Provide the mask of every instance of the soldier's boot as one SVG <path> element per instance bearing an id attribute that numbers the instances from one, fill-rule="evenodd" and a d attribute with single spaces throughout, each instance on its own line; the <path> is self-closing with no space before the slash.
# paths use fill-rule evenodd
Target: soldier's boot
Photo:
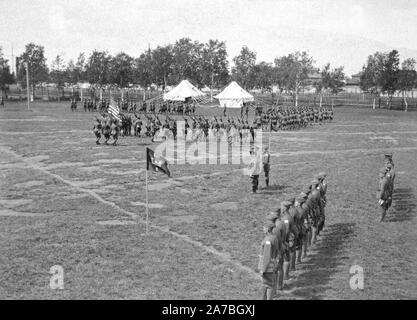
<path id="1" fill-rule="evenodd" d="M 272 300 L 273 296 L 273 289 L 271 288 L 267 288 L 266 291 L 266 300 Z"/>
<path id="2" fill-rule="evenodd" d="M 267 300 L 267 294 L 268 288 L 264 285 L 263 284 L 262 291 L 262 300 Z"/>
<path id="3" fill-rule="evenodd" d="M 277 271 L 273 273 L 273 286 L 272 295 L 275 296 L 276 294 L 278 283 L 278 271 Z"/>
<path id="4" fill-rule="evenodd" d="M 268 189 L 269 185 L 269 178 L 266 178 L 266 186 Z"/>
<path id="5" fill-rule="evenodd" d="M 289 277 L 290 262 L 284 261 L 283 266 L 283 274 L 284 280 L 289 280 L 290 276 Z"/>
<path id="6" fill-rule="evenodd" d="M 317 238 L 317 227 L 312 227 L 312 235 L 311 244 L 314 244 L 316 242 Z"/>
<path id="7" fill-rule="evenodd" d="M 284 273 L 282 265 L 281 267 L 278 271 L 277 274 L 278 278 L 277 285 L 277 290 L 282 291 L 283 289 Z"/>
<path id="8" fill-rule="evenodd" d="M 310 228 L 307 235 L 307 241 L 308 247 L 311 247 L 312 243 L 312 229 L 310 226 Z"/>
<path id="9" fill-rule="evenodd" d="M 100 139 L 96 140 L 96 144 L 99 145 L 100 144 L 99 140 Z"/>
<path id="10" fill-rule="evenodd" d="M 301 260 L 303 255 L 302 256 L 302 251 L 304 247 L 304 245 L 302 244 L 300 244 L 300 248 L 296 250 L 296 261 L 297 263 L 301 263 L 303 261 Z"/>
<path id="11" fill-rule="evenodd" d="M 291 271 L 295 271 L 296 269 L 295 265 L 296 263 L 296 251 L 294 250 L 293 249 L 290 253 L 290 269 Z"/>
<path id="12" fill-rule="evenodd" d="M 384 219 L 386 214 L 386 210 L 382 210 L 382 213 L 380 222 L 383 222 Z"/>
<path id="13" fill-rule="evenodd" d="M 302 251 L 302 258 L 306 258 L 307 256 L 308 239 L 308 233 L 304 236 L 303 240 Z"/>

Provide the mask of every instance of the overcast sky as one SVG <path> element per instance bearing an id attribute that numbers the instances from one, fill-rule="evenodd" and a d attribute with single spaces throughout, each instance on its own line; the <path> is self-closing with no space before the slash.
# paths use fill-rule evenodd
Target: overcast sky
<path id="1" fill-rule="evenodd" d="M 275 0 L 123 0 L 116 1 L 90 0 L 31 0 L 0 0 L 0 44 L 6 54 L 10 56 L 12 43 L 15 55 L 22 53 L 25 44 L 31 41 L 44 46 L 49 65 L 56 54 L 62 54 L 66 61 L 77 56 L 81 52 L 88 54 L 94 49 L 107 50 L 113 54 L 123 51 L 137 57 L 150 43 L 151 47 L 171 43 L 182 37 L 189 37 L 194 40 L 205 41 L 209 39 L 218 39 L 226 42 L 230 60 L 237 54 L 243 45 L 248 45 L 251 50 L 257 52 L 258 62 L 262 60 L 272 62 L 275 57 L 299 50 L 308 50 L 316 60 L 318 68 L 329 61 L 335 66 L 344 65 L 347 74 L 357 73 L 366 60 L 367 55 L 379 50 L 399 49 L 401 57 L 417 56 L 417 1 L 413 0 L 293 0 L 289 1 Z"/>

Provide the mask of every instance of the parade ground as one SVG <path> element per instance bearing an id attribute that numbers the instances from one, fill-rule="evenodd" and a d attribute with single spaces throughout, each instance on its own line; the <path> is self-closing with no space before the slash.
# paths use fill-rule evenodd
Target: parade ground
<path id="1" fill-rule="evenodd" d="M 299 194 L 318 172 L 325 171 L 328 175 L 326 222 L 324 230 L 288 283 L 288 290 L 278 293 L 278 299 L 415 299 L 417 284 L 417 227 L 417 113 L 365 108 L 336 107 L 333 122 L 293 131 L 280 131 L 271 133 L 271 165 L 270 188 L 265 190 L 264 176 L 260 176 L 260 192 L 252 194 L 250 179 L 241 172 L 246 164 L 170 164 L 171 178 L 159 173 L 149 172 L 149 197 L 150 227 L 147 235 L 145 225 L 145 189 L 146 147 L 155 148 L 148 138 L 120 137 L 118 146 L 96 145 L 92 129 L 95 114 L 78 110 L 72 114 L 68 103 L 34 102 L 28 112 L 26 103 L 7 103 L 0 114 L 0 299 L 261 299 L 261 281 L 257 270 L 259 247 L 263 238 L 262 228 L 266 216 L 284 200 Z M 385 152 L 393 152 L 396 174 L 393 204 L 384 222 L 380 222 L 377 194 L 379 169 L 383 166 Z M 61 266 L 64 273 L 64 289 L 53 289 L 50 285 L 52 266 Z M 352 266 L 360 266 L 364 272 L 364 288 L 353 290 L 350 284 Z M 218 108 L 197 109 L 196 114 L 221 115 L 223 110 Z M 229 114 L 237 117 L 240 110 L 232 110 Z"/>

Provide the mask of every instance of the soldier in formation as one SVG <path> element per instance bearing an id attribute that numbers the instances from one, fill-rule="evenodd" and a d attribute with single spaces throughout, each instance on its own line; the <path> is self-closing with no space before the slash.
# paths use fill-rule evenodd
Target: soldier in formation
<path id="1" fill-rule="evenodd" d="M 311 246 L 312 242 L 310 236 L 316 238 L 320 232 L 324 227 L 327 185 L 326 178 L 326 173 L 322 172 L 315 176 L 314 180 L 304 188 L 302 192 L 296 197 L 283 201 L 278 209 L 267 216 L 265 229 L 266 235 L 263 241 L 262 241 L 258 266 L 262 276 L 263 299 L 272 299 L 277 290 L 283 290 L 287 287 L 284 282 L 290 279 L 292 271 L 296 270 L 296 264 L 301 262 L 307 255 L 307 248 Z M 270 273 L 273 273 L 272 282 Z"/>
<path id="2" fill-rule="evenodd" d="M 392 200 L 394 188 L 395 173 L 393 160 L 392 159 L 392 155 L 392 153 L 385 154 L 385 167 L 380 170 L 379 177 L 379 183 L 378 202 L 381 212 L 381 222 L 384 221 L 387 212 L 392 204 Z"/>

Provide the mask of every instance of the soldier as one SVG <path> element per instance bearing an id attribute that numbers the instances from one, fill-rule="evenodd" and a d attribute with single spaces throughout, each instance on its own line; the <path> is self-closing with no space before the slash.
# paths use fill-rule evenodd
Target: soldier
<path id="1" fill-rule="evenodd" d="M 381 207 L 381 222 L 384 220 L 386 213 L 389 208 L 391 204 L 392 198 L 390 192 L 390 176 L 386 168 L 384 168 L 380 170 L 379 178 L 380 176 L 380 187 L 378 196 L 379 200 L 378 202 L 380 207 Z"/>
<path id="2" fill-rule="evenodd" d="M 110 127 L 111 135 L 114 141 L 113 144 L 115 147 L 120 133 L 120 126 L 117 120 L 115 119 L 114 119 Z"/>
<path id="3" fill-rule="evenodd" d="M 108 141 L 110 138 L 110 126 L 111 122 L 110 118 L 104 120 L 104 123 L 102 127 L 102 132 L 104 136 L 105 140 L 104 144 L 108 145 Z"/>
<path id="4" fill-rule="evenodd" d="M 283 243 L 283 253 L 281 258 L 280 265 L 282 265 L 282 272 L 279 276 L 278 282 L 278 289 L 282 291 L 283 285 L 283 280 L 289 280 L 289 273 L 291 257 L 291 251 L 293 247 L 294 243 L 293 233 L 291 233 L 292 221 L 291 217 L 288 211 L 294 202 L 290 200 L 281 202 L 281 206 L 280 211 L 281 213 L 279 218 L 276 222 L 276 226 L 280 231 Z"/>
<path id="5" fill-rule="evenodd" d="M 263 170 L 265 175 L 266 187 L 267 189 L 269 186 L 269 181 L 270 163 L 270 154 L 268 150 L 268 147 L 266 147 L 262 156 L 263 166 Z"/>
<path id="6" fill-rule="evenodd" d="M 320 192 L 318 188 L 319 182 L 316 178 L 311 183 L 311 191 L 310 198 L 312 202 L 313 206 L 312 207 L 313 217 L 312 232 L 313 230 L 312 238 L 312 242 L 313 244 L 316 240 L 319 233 L 319 227 L 323 222 L 324 224 L 324 218 L 321 211 L 320 210 L 320 203 L 321 199 Z"/>
<path id="7" fill-rule="evenodd" d="M 100 121 L 97 117 L 96 119 L 96 122 L 93 127 L 93 131 L 96 137 L 96 144 L 99 145 L 100 143 L 101 134 L 102 126 Z"/>
<path id="8" fill-rule="evenodd" d="M 317 189 L 318 189 L 320 194 L 320 198 L 318 202 L 318 206 L 319 218 L 317 229 L 317 234 L 319 235 L 321 231 L 324 227 L 325 221 L 325 208 L 327 201 L 326 197 L 327 185 L 326 178 L 327 176 L 325 172 L 321 172 L 315 177 L 319 182 Z"/>
<path id="9" fill-rule="evenodd" d="M 274 292 L 275 282 L 275 274 L 277 267 L 277 259 L 279 251 L 279 245 L 277 237 L 273 235 L 272 231 L 275 226 L 273 222 L 268 222 L 264 227 L 265 238 L 263 239 L 260 250 L 260 256 L 258 268 L 262 277 L 263 288 L 262 289 L 262 300 L 272 300 Z"/>

